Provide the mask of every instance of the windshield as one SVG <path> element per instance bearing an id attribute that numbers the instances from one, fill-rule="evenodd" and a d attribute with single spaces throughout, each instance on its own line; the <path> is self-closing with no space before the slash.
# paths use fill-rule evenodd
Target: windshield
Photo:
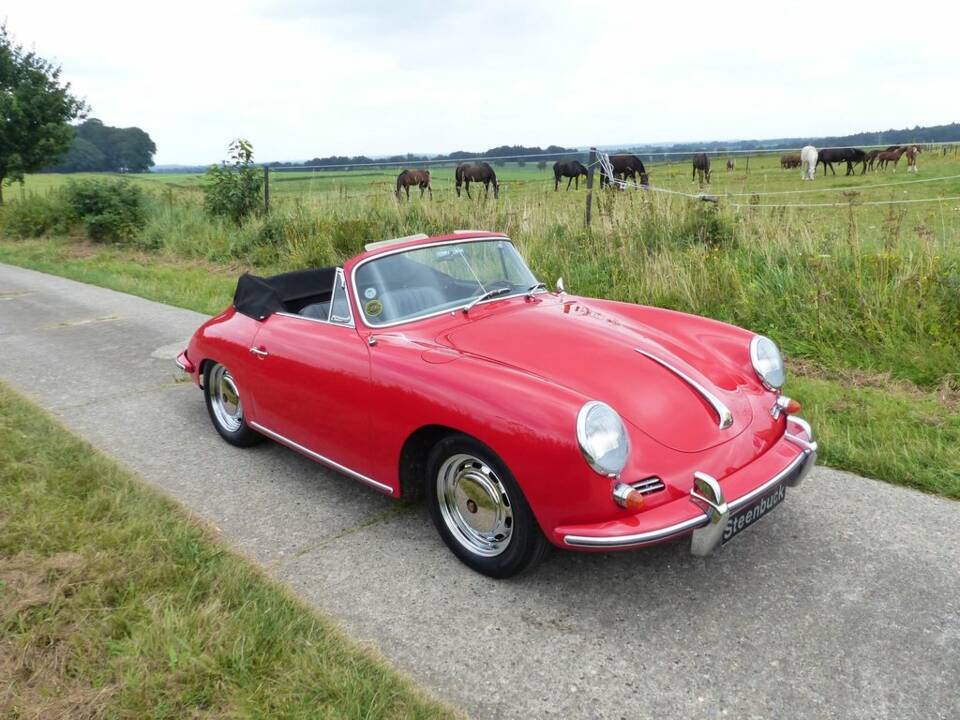
<path id="1" fill-rule="evenodd" d="M 495 239 L 416 248 L 370 260 L 357 268 L 354 276 L 359 305 L 368 325 L 377 326 L 415 319 L 466 306 L 474 300 L 489 293 L 492 298 L 503 298 L 527 292 L 538 283 L 513 244 L 507 240 Z"/>

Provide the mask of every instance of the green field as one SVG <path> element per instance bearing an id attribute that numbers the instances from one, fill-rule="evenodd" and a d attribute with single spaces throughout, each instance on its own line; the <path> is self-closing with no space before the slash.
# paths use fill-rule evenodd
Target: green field
<path id="1" fill-rule="evenodd" d="M 716 159 L 709 192 L 719 197 L 717 204 L 661 192 L 595 190 L 593 227 L 583 228 L 585 190 L 554 192 L 552 170 L 509 164 L 495 168 L 502 182 L 500 199 L 455 197 L 450 166 L 434 170 L 435 198 L 397 202 L 393 196 L 394 171 L 272 172 L 270 213 L 236 225 L 203 213 L 200 175 L 133 175 L 148 192 L 148 223 L 129 243 L 107 246 L 83 240 L 77 228 L 57 230 L 57 238 L 14 240 L 16 204 L 44 213 L 43 203 L 54 203 L 64 176 L 31 176 L 0 215 L 8 239 L 0 241 L 0 259 L 213 313 L 228 303 L 235 276 L 248 268 L 261 273 L 341 263 L 371 240 L 469 227 L 504 231 L 516 241 L 539 278 L 551 284 L 560 275 L 571 293 L 656 305 L 709 316 L 768 334 L 780 343 L 794 370 L 786 392 L 799 398 L 821 430 L 825 462 L 901 484 L 960 498 L 960 200 L 884 205 L 868 203 L 960 197 L 960 156 L 922 153 L 917 174 L 907 174 L 904 160 L 897 172 L 818 176 L 813 183 L 801 181 L 799 170 L 780 170 L 778 155 L 737 158 L 736 170 L 724 171 L 725 158 Z M 686 163 L 649 164 L 650 183 L 656 188 L 696 194 Z M 841 207 L 796 207 L 816 203 L 840 203 Z"/>

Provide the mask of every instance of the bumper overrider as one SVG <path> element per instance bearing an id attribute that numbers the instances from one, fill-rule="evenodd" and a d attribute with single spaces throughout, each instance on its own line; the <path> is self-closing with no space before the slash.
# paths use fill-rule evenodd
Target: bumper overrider
<path id="1" fill-rule="evenodd" d="M 622 533 L 617 527 L 583 528 L 584 532 L 567 532 L 568 528 L 560 528 L 564 544 L 571 547 L 596 550 L 632 548 L 665 541 L 691 534 L 691 553 L 700 556 L 709 555 L 722 544 L 724 537 L 751 523 L 784 498 L 787 487 L 798 487 L 816 463 L 817 447 L 810 424 L 800 418 L 792 416 L 788 420 L 786 432 L 777 449 L 776 458 L 768 460 L 766 464 L 777 462 L 777 458 L 792 456 L 788 463 L 762 483 L 754 486 L 756 468 L 747 468 L 734 475 L 752 475 L 753 483 L 745 477 L 724 480 L 728 494 L 737 494 L 736 498 L 729 501 L 719 481 L 704 472 L 694 473 L 694 485 L 688 498 L 669 503 L 682 508 L 671 508 L 670 517 L 685 516 L 670 523 L 636 532 Z M 597 530 L 596 534 L 587 534 L 586 530 Z M 744 513 L 736 513 L 752 504 Z"/>

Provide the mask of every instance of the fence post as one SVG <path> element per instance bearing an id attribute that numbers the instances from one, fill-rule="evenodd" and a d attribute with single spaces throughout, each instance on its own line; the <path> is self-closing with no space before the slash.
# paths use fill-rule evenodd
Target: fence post
<path id="1" fill-rule="evenodd" d="M 588 168 L 585 216 L 585 226 L 589 228 L 591 224 L 592 208 L 593 184 L 597 154 L 596 147 L 591 147 L 589 151 L 588 162 Z"/>
<path id="2" fill-rule="evenodd" d="M 748 155 L 746 156 L 745 169 L 745 174 L 749 174 L 749 168 L 750 156 Z"/>
<path id="3" fill-rule="evenodd" d="M 264 196 L 264 213 L 269 214 L 270 195 L 269 197 L 270 185 L 270 169 L 268 165 L 263 165 L 263 172 Z"/>

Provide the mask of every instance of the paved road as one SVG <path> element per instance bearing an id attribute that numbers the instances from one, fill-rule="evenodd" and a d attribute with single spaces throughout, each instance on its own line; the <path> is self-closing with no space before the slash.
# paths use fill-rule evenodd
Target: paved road
<path id="1" fill-rule="evenodd" d="M 435 533 L 423 508 L 406 508 L 273 444 L 238 451 L 221 441 L 210 426 L 199 391 L 179 379 L 172 360 L 202 315 L 31 271 L 0 265 L 0 377 L 54 413 L 67 425 L 221 528 L 225 538 L 359 638 L 370 642 L 425 686 L 477 718 L 919 718 L 960 718 L 960 504 L 836 471 L 818 468 L 785 505 L 712 559 L 691 558 L 684 543 L 620 555 L 556 553 L 537 572 L 508 581 L 492 581 L 468 571 L 449 554 Z"/>

